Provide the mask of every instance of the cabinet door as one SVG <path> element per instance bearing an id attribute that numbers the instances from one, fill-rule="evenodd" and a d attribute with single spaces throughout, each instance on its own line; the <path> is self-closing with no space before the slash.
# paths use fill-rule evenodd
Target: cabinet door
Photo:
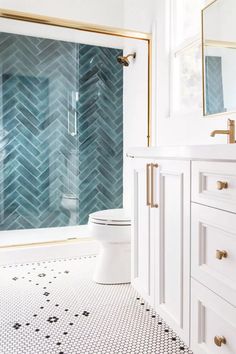
<path id="1" fill-rule="evenodd" d="M 148 182 L 147 175 L 150 174 L 150 165 L 147 171 L 147 165 L 154 161 L 143 159 L 133 159 L 133 201 L 132 214 L 133 212 L 132 221 L 132 236 L 131 240 L 132 258 L 131 270 L 132 274 L 132 284 L 140 294 L 149 304 L 153 305 L 154 297 L 154 271 L 155 267 L 154 262 L 154 244 L 151 219 L 151 208 L 147 205 L 148 189 L 150 192 L 150 178 Z"/>
<path id="2" fill-rule="evenodd" d="M 192 305 L 191 328 L 191 344 L 193 352 L 197 354 L 236 354 L 236 308 L 196 281 L 192 280 Z"/>
<path id="3" fill-rule="evenodd" d="M 155 283 L 156 291 L 155 302 L 157 310 L 163 318 L 178 334 L 186 343 L 189 343 L 189 322 L 190 302 L 189 298 L 190 280 L 190 162 L 186 161 L 176 161 L 166 160 L 158 162 L 157 177 L 158 178 L 155 199 L 159 205 L 159 209 L 158 217 L 155 221 L 155 250 L 156 268 Z"/>

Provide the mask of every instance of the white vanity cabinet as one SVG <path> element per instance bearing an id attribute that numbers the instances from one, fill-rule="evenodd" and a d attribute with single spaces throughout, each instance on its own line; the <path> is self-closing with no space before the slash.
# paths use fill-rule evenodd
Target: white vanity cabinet
<path id="1" fill-rule="evenodd" d="M 134 286 L 139 292 L 158 312 L 186 343 L 189 343 L 189 317 L 190 241 L 190 161 L 161 160 L 134 158 L 133 163 L 133 202 L 132 263 L 132 281 Z"/>
<path id="2" fill-rule="evenodd" d="M 132 283 L 145 300 L 151 304 L 173 330 L 188 344 L 195 354 L 236 354 L 236 145 L 232 146 L 162 147 L 144 149 L 138 148 L 132 150 L 129 155 L 133 165 L 133 188 L 132 267 Z"/>

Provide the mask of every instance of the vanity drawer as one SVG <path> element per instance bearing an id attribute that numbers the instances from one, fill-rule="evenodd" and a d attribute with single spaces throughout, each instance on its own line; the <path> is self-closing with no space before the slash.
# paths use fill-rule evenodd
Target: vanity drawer
<path id="1" fill-rule="evenodd" d="M 224 162 L 214 162 L 192 161 L 192 201 L 232 212 L 236 212 L 236 163 Z"/>
<path id="2" fill-rule="evenodd" d="M 192 214 L 191 227 L 192 231 L 191 240 L 191 275 L 231 303 L 236 306 L 236 214 L 229 213 L 224 211 L 192 203 Z"/>
<path id="3" fill-rule="evenodd" d="M 191 319 L 192 323 L 191 330 L 191 348 L 195 354 L 236 354 L 236 308 L 231 305 L 222 299 L 202 285 L 192 279 L 192 313 Z M 223 343 L 225 338 L 225 344 Z"/>

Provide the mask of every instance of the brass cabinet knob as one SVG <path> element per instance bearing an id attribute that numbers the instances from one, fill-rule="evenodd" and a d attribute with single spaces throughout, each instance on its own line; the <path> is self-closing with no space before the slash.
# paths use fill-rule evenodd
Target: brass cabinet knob
<path id="1" fill-rule="evenodd" d="M 223 346 L 222 345 L 222 344 L 226 344 L 226 338 L 223 336 L 215 336 L 214 339 L 214 343 L 219 347 Z"/>
<path id="2" fill-rule="evenodd" d="M 220 250 L 216 250 L 216 258 L 220 260 L 222 260 L 222 258 L 227 258 L 228 256 L 228 255 L 227 251 L 223 250 L 222 251 Z"/>
<path id="3" fill-rule="evenodd" d="M 217 181 L 217 189 L 220 190 L 227 189 L 228 187 L 228 182 L 222 181 Z"/>

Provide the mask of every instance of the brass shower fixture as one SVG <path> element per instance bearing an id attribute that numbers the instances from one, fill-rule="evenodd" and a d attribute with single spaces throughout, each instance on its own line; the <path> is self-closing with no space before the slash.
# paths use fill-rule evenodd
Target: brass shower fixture
<path id="1" fill-rule="evenodd" d="M 118 56 L 117 59 L 118 63 L 122 65 L 127 67 L 127 65 L 128 67 L 130 63 L 129 61 L 129 57 L 132 57 L 134 60 L 136 57 L 136 53 L 134 52 L 133 54 L 129 54 L 126 56 Z"/>

